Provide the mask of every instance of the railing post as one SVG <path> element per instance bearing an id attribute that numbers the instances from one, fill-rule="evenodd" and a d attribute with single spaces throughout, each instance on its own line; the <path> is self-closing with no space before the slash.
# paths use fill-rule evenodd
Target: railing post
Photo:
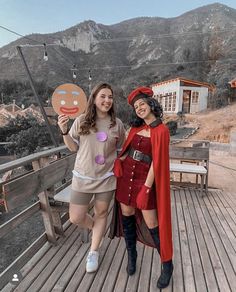
<path id="1" fill-rule="evenodd" d="M 49 203 L 47 191 L 45 189 L 44 191 L 38 194 L 39 200 L 40 202 L 42 215 L 46 233 L 49 241 L 55 244 L 56 244 L 56 234 L 55 232 L 53 218 L 50 205 Z M 49 159 L 48 157 L 46 158 L 40 159 L 36 161 L 33 161 L 32 164 L 34 170 L 38 170 L 38 169 L 43 167 L 49 164 Z"/>

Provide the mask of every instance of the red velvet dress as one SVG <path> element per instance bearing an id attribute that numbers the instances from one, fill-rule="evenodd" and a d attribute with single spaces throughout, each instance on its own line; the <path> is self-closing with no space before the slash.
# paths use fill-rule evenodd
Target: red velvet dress
<path id="1" fill-rule="evenodd" d="M 117 201 L 136 208 L 136 197 L 143 184 L 145 183 L 148 172 L 150 167 L 149 163 L 142 161 L 137 161 L 128 155 L 123 162 L 122 165 L 123 172 L 123 176 L 117 179 L 117 184 L 116 197 Z M 136 134 L 133 139 L 131 143 L 131 147 L 136 150 L 140 151 L 145 154 L 152 156 L 152 150 L 151 141 L 150 137 L 146 137 Z M 148 193 L 149 198 L 147 210 L 156 209 L 156 200 L 155 187 L 154 185 L 149 194 Z"/>

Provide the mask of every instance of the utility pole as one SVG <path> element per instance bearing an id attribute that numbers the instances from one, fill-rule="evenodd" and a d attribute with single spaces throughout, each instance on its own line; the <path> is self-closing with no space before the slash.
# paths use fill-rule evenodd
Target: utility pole
<path id="1" fill-rule="evenodd" d="M 55 147 L 57 147 L 59 146 L 56 140 L 55 139 L 53 132 L 47 117 L 46 113 L 44 109 L 43 104 L 37 93 L 35 89 L 34 83 L 30 72 L 24 57 L 20 46 L 17 46 L 17 50 L 21 58 L 26 71 L 28 76 L 31 87 L 33 91 L 35 97 L 38 102 L 39 106 L 41 110 L 41 112 L 43 116 L 47 127 L 51 138 L 53 143 Z"/>

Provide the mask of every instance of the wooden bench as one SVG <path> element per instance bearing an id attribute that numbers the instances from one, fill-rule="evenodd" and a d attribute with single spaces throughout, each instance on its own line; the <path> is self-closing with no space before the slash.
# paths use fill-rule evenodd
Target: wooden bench
<path id="1" fill-rule="evenodd" d="M 69 209 L 70 198 L 71 192 L 71 184 L 69 184 L 69 185 L 62 189 L 53 196 L 49 201 L 50 206 L 53 213 L 53 214 L 52 218 L 57 218 L 57 223 L 56 230 L 58 234 L 63 235 L 64 235 L 64 232 L 62 224 L 63 224 L 63 220 L 61 216 L 59 215 L 62 213 L 67 213 Z M 81 232 L 81 241 L 85 243 L 89 242 L 89 230 L 84 228 Z M 90 210 L 93 206 L 93 198 L 90 203 Z M 54 226 L 55 224 L 55 219 L 54 220 Z"/>
<path id="2" fill-rule="evenodd" d="M 209 159 L 209 142 L 207 141 L 195 142 L 193 140 L 191 146 L 189 146 L 174 144 L 170 145 L 170 172 L 176 172 L 180 174 L 180 180 L 177 184 L 187 184 L 182 181 L 182 175 L 183 173 L 196 175 L 196 181 L 195 185 L 198 185 L 198 181 L 197 179 L 199 175 L 201 177 L 200 184 L 200 193 L 202 197 L 203 191 L 207 192 L 208 188 L 208 181 Z M 174 184 L 176 181 L 171 182 Z M 191 185 L 188 182 L 187 185 Z"/>

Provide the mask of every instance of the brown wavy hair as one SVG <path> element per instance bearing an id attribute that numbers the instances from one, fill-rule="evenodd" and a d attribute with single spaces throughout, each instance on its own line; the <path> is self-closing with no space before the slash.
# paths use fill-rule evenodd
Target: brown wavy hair
<path id="1" fill-rule="evenodd" d="M 93 89 L 89 97 L 88 102 L 86 109 L 84 118 L 81 124 L 79 135 L 86 135 L 90 134 L 90 130 L 92 130 L 97 133 L 96 121 L 97 115 L 96 109 L 96 105 L 94 103 L 96 97 L 100 90 L 106 88 L 110 89 L 113 96 L 113 90 L 111 86 L 109 84 L 105 83 L 98 83 Z M 111 118 L 111 121 L 110 128 L 114 127 L 116 124 L 116 118 L 114 108 L 114 101 L 111 108 L 108 112 Z"/>

